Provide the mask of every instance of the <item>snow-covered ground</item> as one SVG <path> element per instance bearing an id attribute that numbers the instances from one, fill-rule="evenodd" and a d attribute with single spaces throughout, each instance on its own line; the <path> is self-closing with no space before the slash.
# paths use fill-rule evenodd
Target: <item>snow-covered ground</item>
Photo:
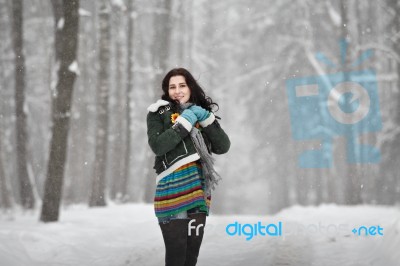
<path id="1" fill-rule="evenodd" d="M 319 207 L 303 207 L 295 206 L 284 210 L 273 216 L 223 216 L 211 215 L 208 220 L 198 265 L 203 266 L 246 265 L 250 266 L 267 265 L 380 265 L 390 266 L 400 265 L 400 209 L 396 207 L 358 206 L 354 207 L 331 205 L 323 205 Z M 45 224 L 38 222 L 39 212 L 25 213 L 16 210 L 11 214 L 0 213 L 0 266 L 69 265 L 105 265 L 131 265 L 150 266 L 163 265 L 164 249 L 161 233 L 153 213 L 153 205 L 137 204 L 113 205 L 106 208 L 88 208 L 84 206 L 76 206 L 61 210 L 60 222 Z M 225 232 L 226 226 L 237 221 L 241 225 L 246 223 L 266 225 L 282 223 L 282 236 L 254 235 L 251 240 L 246 240 L 247 236 L 230 236 Z M 359 236 L 351 231 L 361 226 L 377 226 L 370 231 L 377 234 L 367 236 L 363 233 Z M 250 225 L 244 230 L 249 233 Z M 231 234 L 234 228 L 230 226 Z"/>

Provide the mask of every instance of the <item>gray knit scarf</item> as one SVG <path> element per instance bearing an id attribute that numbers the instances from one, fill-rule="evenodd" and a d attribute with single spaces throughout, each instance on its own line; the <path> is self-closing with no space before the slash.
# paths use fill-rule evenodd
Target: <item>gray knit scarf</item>
<path id="1" fill-rule="evenodd" d="M 193 142 L 197 152 L 199 155 L 202 168 L 203 174 L 205 178 L 205 198 L 211 195 L 211 190 L 214 190 L 216 185 L 218 185 L 218 182 L 223 178 L 219 175 L 214 168 L 214 164 L 215 160 L 212 155 L 208 150 L 203 137 L 199 129 L 193 126 L 190 132 L 190 136 Z M 194 104 L 192 103 L 179 104 L 182 111 Z"/>

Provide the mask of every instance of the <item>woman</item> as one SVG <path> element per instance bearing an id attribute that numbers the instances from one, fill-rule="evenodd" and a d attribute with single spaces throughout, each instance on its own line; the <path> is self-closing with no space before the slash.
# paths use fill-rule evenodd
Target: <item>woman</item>
<path id="1" fill-rule="evenodd" d="M 219 180 L 219 175 L 214 171 L 212 153 L 219 154 L 227 153 L 230 146 L 230 140 L 218 122 L 212 111 L 212 107 L 219 106 L 207 97 L 190 72 L 183 68 L 176 68 L 167 73 L 162 82 L 163 98 L 148 107 L 147 124 L 148 143 L 155 154 L 154 168 L 157 174 L 156 183 L 156 189 L 154 201 L 155 211 L 162 233 L 166 250 L 165 261 L 167 266 L 184 266 L 196 265 L 204 231 L 203 231 L 209 211 L 211 198 L 211 191 Z"/>

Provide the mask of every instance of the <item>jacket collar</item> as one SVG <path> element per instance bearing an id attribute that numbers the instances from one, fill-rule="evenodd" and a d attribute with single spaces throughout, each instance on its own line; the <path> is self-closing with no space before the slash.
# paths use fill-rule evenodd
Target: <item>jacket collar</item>
<path id="1" fill-rule="evenodd" d="M 150 105 L 147 109 L 149 112 L 156 112 L 161 106 L 165 106 L 169 104 L 169 102 L 165 100 L 159 99 L 160 100 L 156 100 L 158 101 Z"/>

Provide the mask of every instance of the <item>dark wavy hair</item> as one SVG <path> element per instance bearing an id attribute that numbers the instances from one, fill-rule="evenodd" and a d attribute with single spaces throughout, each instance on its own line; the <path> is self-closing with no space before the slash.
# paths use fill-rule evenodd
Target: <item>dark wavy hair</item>
<path id="1" fill-rule="evenodd" d="M 168 101 L 172 104 L 173 109 L 177 110 L 179 106 L 179 101 L 172 100 L 169 96 L 169 82 L 171 77 L 176 76 L 183 76 L 190 90 L 190 95 L 189 102 L 193 103 L 211 112 L 213 107 L 217 107 L 216 112 L 219 108 L 217 103 L 213 102 L 211 98 L 207 96 L 203 90 L 197 82 L 189 71 L 184 68 L 174 68 L 167 73 L 162 82 L 162 89 L 164 93 L 162 96 L 162 99 Z"/>

